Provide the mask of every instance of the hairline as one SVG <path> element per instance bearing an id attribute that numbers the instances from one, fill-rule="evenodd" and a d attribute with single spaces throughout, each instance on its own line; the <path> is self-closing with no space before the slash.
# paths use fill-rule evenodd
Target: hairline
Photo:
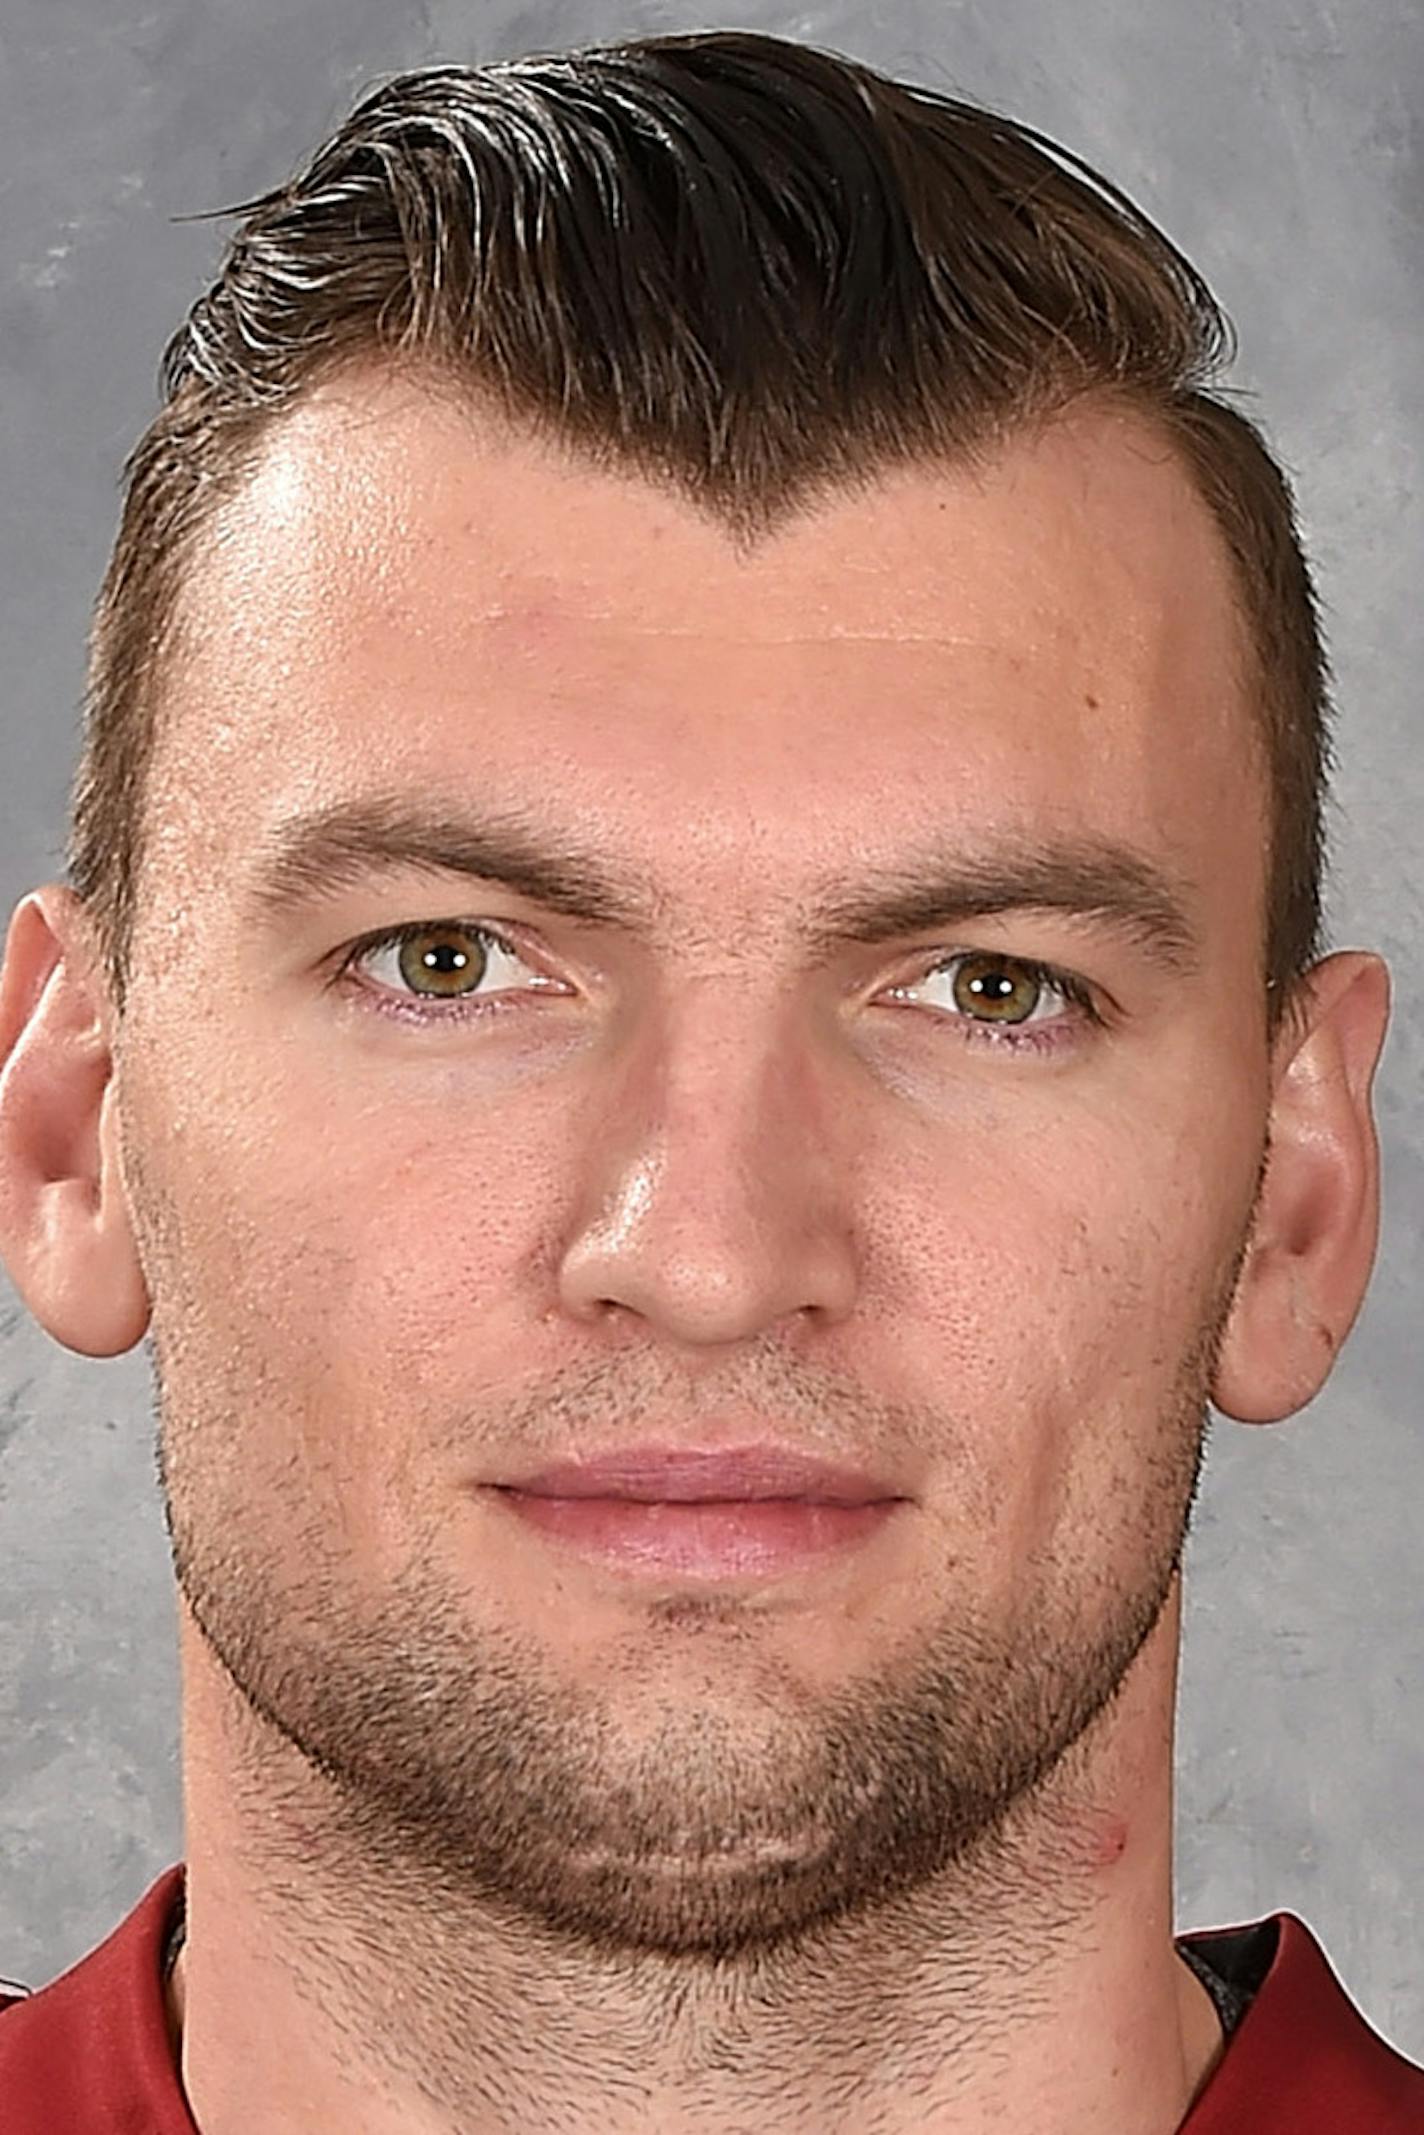
<path id="1" fill-rule="evenodd" d="M 677 477 L 650 468 L 636 450 L 590 449 L 543 408 L 514 406 L 493 379 L 436 351 L 381 343 L 374 335 L 315 359 L 281 405 L 252 408 L 220 425 L 214 478 L 199 511 L 177 533 L 162 564 L 167 607 L 146 681 L 152 726 L 137 809 L 125 957 L 138 930 L 160 759 L 181 715 L 182 673 L 193 616 L 187 597 L 201 575 L 216 523 L 224 510 L 259 478 L 267 452 L 321 390 L 377 376 L 489 430 L 498 444 L 534 444 L 571 471 L 640 486 L 687 506 L 726 538 L 742 561 L 761 551 L 789 530 L 903 472 L 991 473 L 1006 454 L 1087 410 L 1116 410 L 1134 420 L 1144 436 L 1155 435 L 1185 476 L 1215 543 L 1232 612 L 1229 664 L 1244 719 L 1267 841 L 1262 874 L 1262 923 L 1269 930 L 1276 823 L 1273 763 L 1264 697 L 1269 685 L 1237 558 L 1183 441 L 1174 430 L 1171 408 L 1140 389 L 1097 381 L 1037 406 L 987 418 L 979 432 L 953 445 L 926 440 L 921 451 L 880 455 L 867 446 L 849 469 L 830 471 L 759 535 L 744 536 Z"/>

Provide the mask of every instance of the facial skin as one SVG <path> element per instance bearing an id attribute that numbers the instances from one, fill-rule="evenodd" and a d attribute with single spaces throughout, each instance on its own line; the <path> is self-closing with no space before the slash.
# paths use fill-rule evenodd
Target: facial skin
<path id="1" fill-rule="evenodd" d="M 114 1019 L 71 894 L 50 884 L 17 910 L 0 990 L 5 1256 L 33 1311 L 72 1347 L 108 1354 L 152 1331 L 181 1604 L 190 1928 L 183 1975 L 183 2077 L 203 2135 L 312 2129 L 1004 2130 L 1171 2135 L 1220 2048 L 1210 2004 L 1171 1950 L 1171 1741 L 1181 1553 L 1209 1396 L 1244 1421 L 1286 1416 L 1317 1391 L 1359 1305 L 1375 1244 L 1376 1160 L 1368 1092 L 1387 1013 L 1378 958 L 1330 957 L 1272 1052 L 1260 968 L 1265 808 L 1224 557 L 1188 477 L 1137 419 L 1091 410 L 1014 443 L 985 473 L 918 469 L 803 522 L 747 558 L 678 502 L 580 469 L 382 372 L 327 386 L 279 430 L 193 578 L 126 1016 Z M 725 1445 L 771 1436 L 889 1473 L 910 1501 L 869 1542 L 805 1573 L 722 1588 L 628 1581 L 560 1555 L 479 1490 L 554 1456 L 651 1439 Z M 252 890 L 270 840 L 297 812 L 381 794 L 442 813 L 514 807 L 660 897 L 648 935 L 571 921 L 493 883 L 377 872 L 264 922 Z M 799 931 L 815 894 L 915 858 L 1074 837 L 1125 845 L 1178 886 L 1195 935 L 1194 968 L 1168 971 L 1122 930 L 1068 913 L 1012 911 L 811 962 Z M 374 1005 L 413 988 L 390 951 L 366 960 L 366 990 L 328 983 L 357 937 L 415 920 L 489 925 L 509 940 L 483 987 L 508 1013 L 417 1025 Z M 975 1025 L 938 960 L 969 950 L 1066 968 L 1090 988 L 1101 1026 L 1049 994 L 1023 1052 Z"/>

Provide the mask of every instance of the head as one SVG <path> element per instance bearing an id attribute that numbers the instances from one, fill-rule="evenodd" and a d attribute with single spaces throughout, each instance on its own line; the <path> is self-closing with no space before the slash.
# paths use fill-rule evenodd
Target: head
<path id="1" fill-rule="evenodd" d="M 138 447 L 96 622 L 70 875 L 16 913 L 0 998 L 7 1261 L 34 1310 L 71 1347 L 104 1354 L 154 1334 L 164 1491 L 184 1601 L 244 1708 L 329 1789 L 331 1855 L 617 1947 L 725 1955 L 926 1887 L 986 1845 L 1108 1711 L 1173 1595 L 1212 1400 L 1245 1421 L 1293 1414 L 1322 1384 L 1367 1282 L 1377 1213 L 1369 1086 L 1386 1015 L 1378 960 L 1320 955 L 1325 666 L 1287 487 L 1257 433 L 1211 386 L 1229 337 L 1198 274 L 1107 182 L 1019 125 L 811 49 L 732 31 L 401 78 L 372 94 L 294 180 L 256 202 L 164 360 L 165 406 Z M 629 1590 L 514 1530 L 490 1491 L 560 1455 L 652 1438 L 728 1445 L 763 1436 L 860 1462 L 893 1479 L 902 1511 L 863 1548 L 783 1582 Z"/>

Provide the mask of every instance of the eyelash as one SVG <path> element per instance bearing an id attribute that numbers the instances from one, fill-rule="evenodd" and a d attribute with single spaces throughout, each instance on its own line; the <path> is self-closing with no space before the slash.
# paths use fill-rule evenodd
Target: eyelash
<path id="1" fill-rule="evenodd" d="M 491 946 L 521 961 L 527 961 L 518 945 L 490 926 L 465 920 L 428 919 L 408 923 L 358 938 L 345 952 L 331 983 L 345 985 L 378 1013 L 423 1026 L 461 1022 L 510 1012 L 517 1002 L 496 996 L 485 999 L 451 997 L 437 1005 L 436 997 L 429 997 L 429 1005 L 415 1006 L 419 997 L 380 994 L 354 975 L 356 964 L 382 950 L 399 946 L 421 934 L 443 927 L 456 928 L 483 946 Z M 941 1014 L 941 1020 L 961 1031 L 966 1042 L 1018 1053 L 1049 1053 L 1073 1042 L 1073 1036 L 1063 1036 L 1057 1026 L 981 1023 L 966 1015 Z M 1035 959 L 1005 955 L 1002 959 L 1061 996 L 1078 1014 L 1072 1021 L 1103 1029 L 1105 1020 L 1087 983 L 1071 972 Z M 918 976 L 890 990 L 903 992 L 949 970 L 963 958 L 995 952 L 963 948 L 936 957 Z"/>

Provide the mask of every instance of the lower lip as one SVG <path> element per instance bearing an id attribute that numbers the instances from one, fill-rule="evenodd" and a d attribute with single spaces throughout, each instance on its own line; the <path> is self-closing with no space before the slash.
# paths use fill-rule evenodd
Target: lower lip
<path id="1" fill-rule="evenodd" d="M 677 1503 L 655 1503 L 613 1498 L 567 1498 L 538 1496 L 507 1487 L 497 1493 L 515 1517 L 584 1555 L 634 1571 L 686 1574 L 707 1578 L 770 1575 L 793 1570 L 868 1539 L 883 1526 L 901 1500 L 888 1500 L 852 1506 L 789 1499 Z"/>

